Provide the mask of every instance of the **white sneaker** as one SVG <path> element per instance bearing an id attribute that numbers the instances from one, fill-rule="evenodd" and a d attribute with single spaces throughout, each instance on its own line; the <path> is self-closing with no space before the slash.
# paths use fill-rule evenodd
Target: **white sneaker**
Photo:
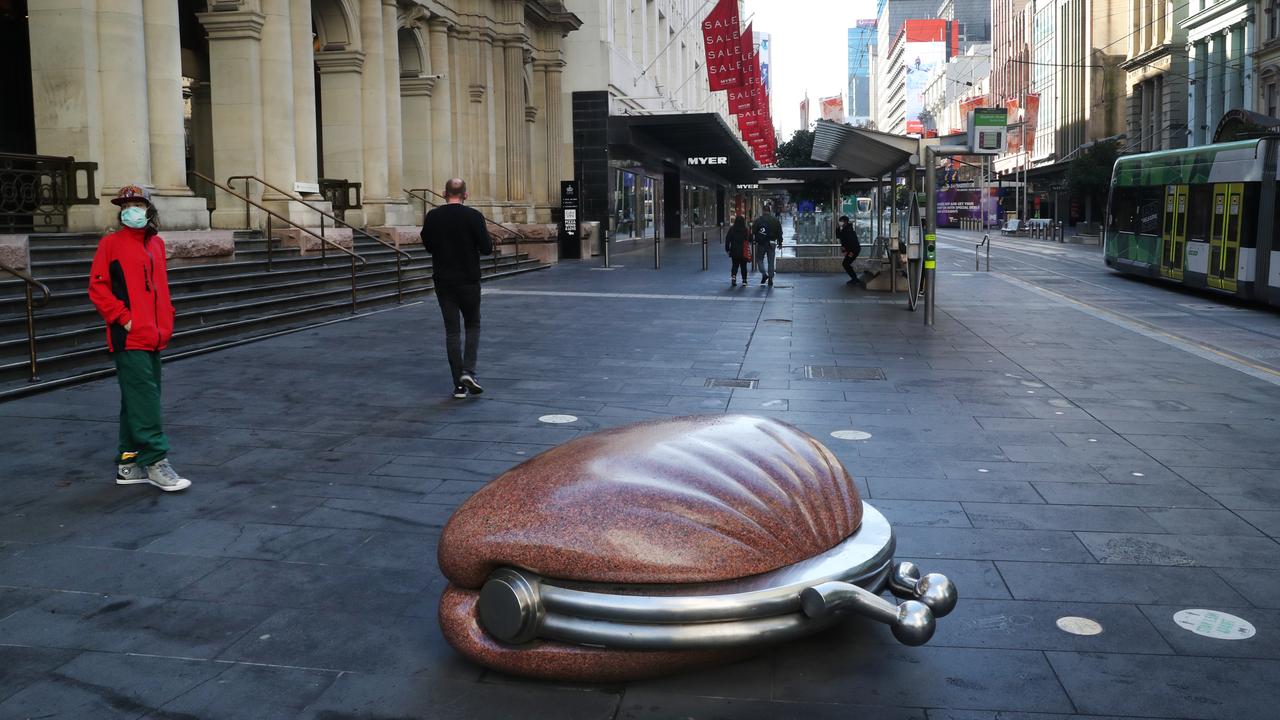
<path id="1" fill-rule="evenodd" d="M 466 388 L 471 394 L 480 394 L 484 391 L 482 387 L 471 373 L 464 373 L 460 376 L 460 384 Z"/>
<path id="2" fill-rule="evenodd" d="M 192 482 L 180 476 L 167 459 L 163 459 L 146 468 L 147 482 L 166 492 L 179 491 L 188 488 Z"/>
<path id="3" fill-rule="evenodd" d="M 144 467 L 135 462 L 118 463 L 117 467 L 116 484 L 124 485 L 145 483 L 149 481 Z"/>

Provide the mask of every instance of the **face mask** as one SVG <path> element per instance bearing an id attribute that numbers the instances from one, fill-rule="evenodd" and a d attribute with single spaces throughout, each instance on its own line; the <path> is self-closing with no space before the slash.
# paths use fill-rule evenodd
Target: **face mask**
<path id="1" fill-rule="evenodd" d="M 136 229 L 141 229 L 147 225 L 147 210 L 137 207 L 130 207 L 123 210 L 121 214 L 121 221 L 125 226 Z"/>

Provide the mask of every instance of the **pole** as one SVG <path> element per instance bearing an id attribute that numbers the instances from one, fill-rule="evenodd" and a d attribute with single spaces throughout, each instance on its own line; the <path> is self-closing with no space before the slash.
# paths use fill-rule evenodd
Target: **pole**
<path id="1" fill-rule="evenodd" d="M 925 149 L 926 169 L 925 167 L 926 219 L 924 234 L 925 313 L 923 322 L 927 326 L 933 326 L 935 310 L 936 234 L 937 209 L 936 204 L 936 176 L 934 148 L 930 146 Z"/>
<path id="2" fill-rule="evenodd" d="M 604 262 L 603 267 L 608 268 L 610 267 L 610 255 L 608 229 L 608 223 L 607 221 L 596 226 L 601 234 Z"/>
<path id="3" fill-rule="evenodd" d="M 655 230 L 654 245 L 654 269 L 657 270 L 661 268 L 660 249 L 660 237 Z"/>
<path id="4" fill-rule="evenodd" d="M 709 268 L 708 246 L 707 239 L 707 235 L 705 229 L 702 232 L 702 270 L 706 272 Z"/>

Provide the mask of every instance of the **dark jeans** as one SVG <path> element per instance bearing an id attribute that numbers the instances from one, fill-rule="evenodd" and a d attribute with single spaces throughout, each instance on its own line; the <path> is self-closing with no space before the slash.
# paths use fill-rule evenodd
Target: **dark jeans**
<path id="1" fill-rule="evenodd" d="M 458 385 L 462 373 L 475 374 L 480 334 L 480 311 L 481 289 L 477 283 L 452 286 L 437 286 L 435 291 L 442 313 L 445 330 L 446 349 L 454 383 Z M 465 330 L 465 352 L 463 346 L 460 317 Z"/>
<path id="2" fill-rule="evenodd" d="M 857 276 L 852 266 L 858 255 L 856 252 L 850 255 L 846 255 L 843 260 L 842 265 L 844 269 L 851 279 L 857 279 Z"/>
<path id="3" fill-rule="evenodd" d="M 731 274 L 730 272 L 731 278 L 738 274 L 740 269 L 741 277 L 744 283 L 747 281 L 749 261 L 743 258 L 732 258 Z"/>

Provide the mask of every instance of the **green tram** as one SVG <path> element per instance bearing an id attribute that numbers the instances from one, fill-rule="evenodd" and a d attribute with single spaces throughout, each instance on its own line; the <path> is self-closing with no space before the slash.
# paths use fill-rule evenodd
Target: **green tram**
<path id="1" fill-rule="evenodd" d="M 1111 183 L 1103 242 L 1106 266 L 1127 273 L 1162 279 L 1192 287 L 1210 289 L 1248 299 L 1280 305 L 1280 246 L 1273 237 L 1277 222 L 1276 201 L 1278 136 L 1126 156 L 1116 160 Z"/>

